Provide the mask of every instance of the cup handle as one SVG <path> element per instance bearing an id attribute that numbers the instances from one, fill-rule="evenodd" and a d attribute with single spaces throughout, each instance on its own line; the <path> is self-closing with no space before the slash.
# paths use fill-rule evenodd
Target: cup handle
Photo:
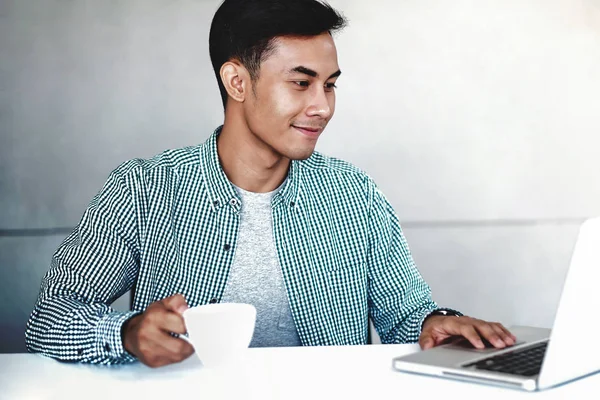
<path id="1" fill-rule="evenodd" d="M 172 332 L 171 333 L 171 334 L 173 337 L 181 339 L 187 342 L 191 345 L 193 346 L 193 344 L 189 338 L 187 333 L 185 334 L 180 334 Z"/>

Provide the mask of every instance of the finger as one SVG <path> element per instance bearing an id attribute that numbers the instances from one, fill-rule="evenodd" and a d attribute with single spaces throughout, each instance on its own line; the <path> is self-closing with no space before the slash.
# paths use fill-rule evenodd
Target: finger
<path id="1" fill-rule="evenodd" d="M 157 328 L 161 331 L 167 333 L 172 333 L 170 332 L 181 334 L 185 333 L 186 331 L 185 321 L 181 315 L 175 312 L 168 310 L 165 308 L 156 308 L 148 313 L 147 317 L 148 323 Z"/>
<path id="2" fill-rule="evenodd" d="M 501 324 L 499 323 L 496 324 L 509 336 L 513 339 L 514 343 L 516 343 L 517 339 L 515 335 L 511 333 L 508 329 Z"/>
<path id="3" fill-rule="evenodd" d="M 172 363 L 181 361 L 186 358 L 194 352 L 193 348 L 189 343 L 182 339 L 175 338 L 169 333 L 157 330 L 150 330 L 144 336 L 144 342 L 140 347 L 145 359 L 149 361 L 149 364 L 153 364 L 160 363 L 159 360 L 167 360 L 167 363 Z"/>
<path id="4" fill-rule="evenodd" d="M 499 337 L 503 340 L 506 345 L 511 346 L 515 344 L 515 342 L 510 334 L 504 329 L 503 328 L 501 324 L 497 323 L 490 323 L 491 326 Z"/>
<path id="5" fill-rule="evenodd" d="M 176 361 L 172 361 L 169 357 L 162 355 L 160 356 L 150 357 L 144 360 L 142 360 L 142 362 L 152 368 L 157 368 L 165 366 L 171 364 L 172 364 Z"/>
<path id="6" fill-rule="evenodd" d="M 172 362 L 177 362 L 181 361 L 185 359 L 195 352 L 190 343 L 182 339 L 176 338 L 166 334 L 160 342 L 161 350 L 161 354 L 168 358 Z"/>
<path id="7" fill-rule="evenodd" d="M 481 339 L 479 335 L 472 324 L 473 323 L 468 323 L 460 325 L 460 334 L 468 340 L 475 347 L 479 349 L 485 348 L 485 346 Z"/>
<path id="8" fill-rule="evenodd" d="M 422 350 L 426 350 L 431 348 L 435 346 L 435 342 L 431 334 L 427 333 L 422 333 L 419 339 L 419 344 Z"/>
<path id="9" fill-rule="evenodd" d="M 153 368 L 157 368 L 168 364 L 168 361 L 163 357 L 149 357 L 147 358 L 140 358 L 141 362 L 149 367 Z"/>
<path id="10" fill-rule="evenodd" d="M 186 334 L 187 330 L 183 317 L 179 314 L 172 312 L 166 312 L 164 316 L 159 325 L 160 329 L 168 333 Z"/>
<path id="11" fill-rule="evenodd" d="M 177 294 L 170 297 L 164 299 L 160 301 L 168 310 L 181 314 L 189 308 L 186 300 L 184 296 L 180 294 Z"/>
<path id="12" fill-rule="evenodd" d="M 139 350 L 138 358 L 145 364 L 151 367 L 158 367 L 168 363 L 168 350 L 163 346 L 162 342 L 164 339 L 166 334 L 153 326 L 149 326 L 148 328 L 139 331 L 138 352 Z"/>
<path id="13" fill-rule="evenodd" d="M 506 347 L 506 344 L 502 338 L 497 334 L 495 329 L 493 328 L 491 324 L 484 321 L 477 321 L 475 325 L 475 329 L 477 330 L 479 334 L 489 342 L 496 348 L 502 348 Z"/>

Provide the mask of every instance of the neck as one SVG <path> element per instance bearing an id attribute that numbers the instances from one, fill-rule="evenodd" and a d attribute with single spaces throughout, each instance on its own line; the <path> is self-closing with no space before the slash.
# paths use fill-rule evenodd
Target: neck
<path id="1" fill-rule="evenodd" d="M 235 185 L 249 192 L 261 193 L 270 192 L 280 186 L 287 176 L 290 163 L 290 159 L 284 157 L 278 153 L 254 134 L 250 130 L 241 118 L 233 118 L 226 112 L 224 125 L 217 139 L 217 147 L 220 163 L 228 179 Z"/>

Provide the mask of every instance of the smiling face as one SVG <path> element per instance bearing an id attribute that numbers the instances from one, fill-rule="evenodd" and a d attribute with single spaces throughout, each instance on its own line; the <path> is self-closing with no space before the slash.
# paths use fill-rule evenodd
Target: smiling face
<path id="1" fill-rule="evenodd" d="M 329 32 L 317 36 L 307 37 L 277 37 L 274 42 L 274 51 L 260 64 L 259 77 L 253 83 L 252 93 L 248 95 L 243 103 L 243 113 L 247 127 L 252 134 L 276 153 L 290 159 L 307 159 L 313 152 L 318 138 L 332 117 L 335 109 L 335 83 L 340 73 L 335 45 Z"/>

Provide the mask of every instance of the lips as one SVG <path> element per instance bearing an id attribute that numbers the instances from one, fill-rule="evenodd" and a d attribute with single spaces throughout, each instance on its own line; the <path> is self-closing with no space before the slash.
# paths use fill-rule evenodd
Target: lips
<path id="1" fill-rule="evenodd" d="M 294 128 L 303 134 L 308 136 L 311 137 L 318 137 L 323 130 L 323 128 L 321 127 L 316 127 L 300 126 L 292 125 Z"/>

